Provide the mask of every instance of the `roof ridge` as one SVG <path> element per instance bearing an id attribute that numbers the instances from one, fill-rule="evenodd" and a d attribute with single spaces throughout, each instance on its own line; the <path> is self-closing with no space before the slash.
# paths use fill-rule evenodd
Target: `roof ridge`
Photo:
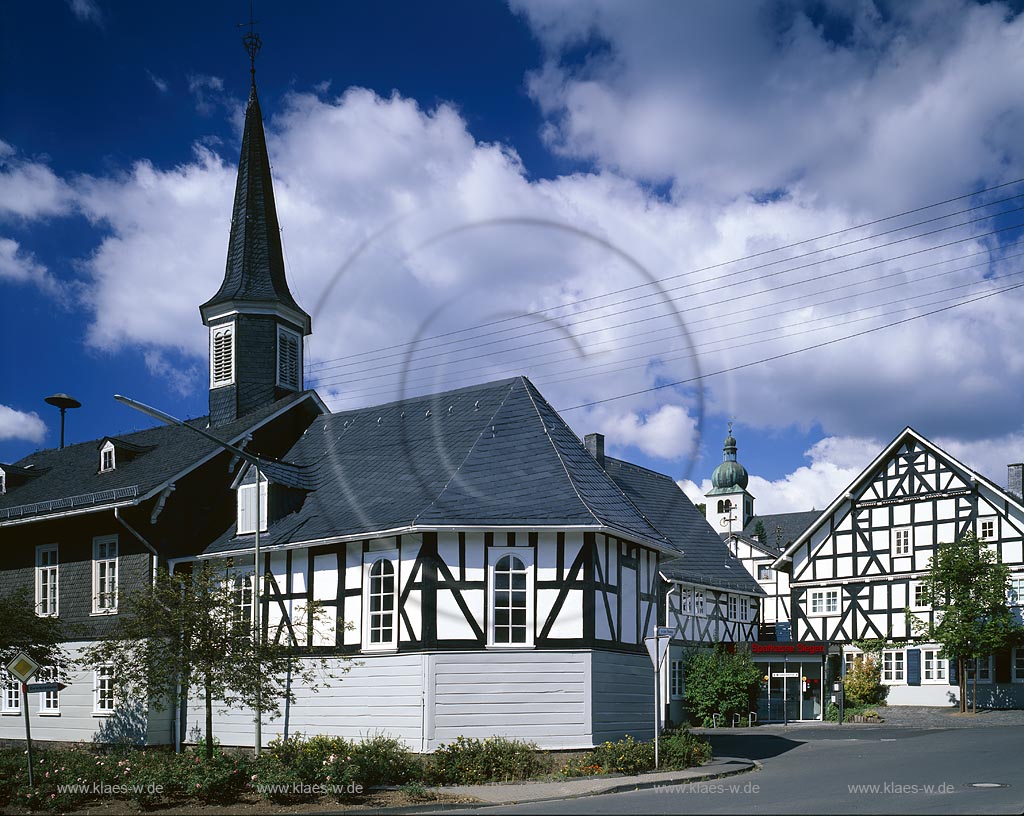
<path id="1" fill-rule="evenodd" d="M 542 416 L 538 405 L 531 390 L 524 382 L 524 388 L 532 404 L 547 438 L 574 492 L 579 500 L 598 524 L 605 524 L 588 502 L 584 499 L 571 475 L 568 467 L 550 434 Z M 526 381 L 526 376 L 520 375 L 520 380 Z M 663 535 L 657 528 L 651 525 L 654 530 Z M 553 413 L 558 416 L 557 412 L 552 408 Z M 651 523 L 645 518 L 648 524 Z M 630 506 L 635 506 L 630 502 Z M 608 477 L 610 481 L 614 482 Z"/>
<path id="2" fill-rule="evenodd" d="M 436 505 L 476 449 L 482 438 L 487 426 L 492 424 L 495 418 L 505 404 L 512 392 L 514 385 L 508 390 L 488 420 L 479 432 L 460 463 L 452 472 L 442 488 L 430 503 L 420 510 L 412 520 L 411 525 L 415 526 L 423 514 Z"/>

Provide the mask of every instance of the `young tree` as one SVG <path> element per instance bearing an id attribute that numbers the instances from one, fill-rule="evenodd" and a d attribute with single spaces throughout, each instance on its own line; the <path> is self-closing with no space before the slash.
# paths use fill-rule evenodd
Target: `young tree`
<path id="1" fill-rule="evenodd" d="M 933 623 L 923 622 L 915 617 L 913 622 L 915 630 L 942 645 L 942 653 L 957 663 L 961 712 L 966 712 L 967 662 L 983 658 L 1000 649 L 1009 647 L 1020 630 L 1008 605 L 1009 569 L 997 560 L 996 555 L 971 532 L 967 533 L 954 544 L 940 544 L 929 563 L 929 574 L 922 582 L 925 600 L 935 612 Z M 972 711 L 977 709 L 976 674 L 972 699 Z"/>
<path id="2" fill-rule="evenodd" d="M 66 660 L 67 655 L 60 644 L 68 640 L 72 634 L 64 621 L 57 617 L 36 615 L 32 588 L 25 587 L 0 595 L 0 667 L 4 666 L 20 652 L 25 652 L 43 666 L 51 666 Z"/>
<path id="3" fill-rule="evenodd" d="M 686 658 L 684 673 L 684 696 L 687 707 L 700 723 L 711 725 L 713 713 L 721 713 L 729 723 L 734 713 L 745 714 L 749 711 L 758 691 L 761 680 L 761 672 L 748 653 L 744 652 L 729 653 L 719 645 L 713 650 L 694 651 Z"/>
<path id="4" fill-rule="evenodd" d="M 758 518 L 754 531 L 754 536 L 760 543 L 768 543 L 767 538 L 767 533 L 763 521 Z"/>
<path id="5" fill-rule="evenodd" d="M 294 702 L 294 685 L 305 685 L 315 690 L 351 666 L 331 667 L 326 657 L 302 656 L 304 649 L 255 637 L 249 612 L 252 607 L 251 583 L 244 580 L 236 583 L 224 566 L 201 561 L 190 573 L 160 571 L 154 584 L 132 595 L 119 616 L 111 637 L 84 651 L 82 660 L 88 667 L 111 666 L 114 685 L 121 695 L 147 701 L 152 708 L 163 711 L 177 694 L 180 705 L 186 705 L 190 687 L 198 689 L 205 703 L 205 747 L 207 759 L 213 756 L 213 713 L 215 704 L 220 708 L 255 708 L 272 718 L 279 716 L 282 701 Z M 305 641 L 305 625 L 298 624 L 298 637 Z"/>

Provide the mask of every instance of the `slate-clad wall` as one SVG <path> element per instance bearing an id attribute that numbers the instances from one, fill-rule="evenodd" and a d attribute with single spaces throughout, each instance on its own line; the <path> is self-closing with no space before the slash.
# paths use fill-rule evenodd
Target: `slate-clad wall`
<path id="1" fill-rule="evenodd" d="M 594 744 L 621 739 L 626 733 L 639 740 L 653 739 L 654 693 L 654 678 L 652 664 L 647 654 L 627 654 L 594 650 L 592 654 L 592 690 L 593 736 Z"/>
<path id="2" fill-rule="evenodd" d="M 30 721 L 33 741 L 88 742 L 94 741 L 111 743 L 130 742 L 136 745 L 144 740 L 150 744 L 168 744 L 171 735 L 170 712 L 151 711 L 148 716 L 140 709 L 133 707 L 121 707 L 110 715 L 94 715 L 94 674 L 91 669 L 67 670 L 61 679 L 68 686 L 59 693 L 59 714 L 40 714 L 41 693 L 28 694 Z M 23 741 L 25 736 L 24 715 L 20 712 L 0 714 L 0 741 Z M 88 642 L 75 642 L 67 645 L 67 650 L 73 661 Z"/>

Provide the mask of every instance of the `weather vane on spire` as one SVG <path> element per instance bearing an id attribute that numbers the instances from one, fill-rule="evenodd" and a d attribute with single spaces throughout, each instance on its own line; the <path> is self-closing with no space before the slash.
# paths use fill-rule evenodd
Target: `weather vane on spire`
<path id="1" fill-rule="evenodd" d="M 253 0 L 250 0 L 250 19 L 248 23 L 239 23 L 237 27 L 248 25 L 250 31 L 243 38 L 244 46 L 250 58 L 252 82 L 255 84 L 255 59 L 261 47 L 261 40 L 258 34 L 255 33 L 255 25 L 260 21 L 254 20 L 253 5 Z"/>

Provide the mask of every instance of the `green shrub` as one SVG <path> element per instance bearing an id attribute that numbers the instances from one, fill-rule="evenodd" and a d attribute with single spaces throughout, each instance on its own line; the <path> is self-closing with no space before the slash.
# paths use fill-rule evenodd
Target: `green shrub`
<path id="1" fill-rule="evenodd" d="M 169 766 L 168 778 L 172 783 L 174 792 L 207 804 L 226 804 L 235 802 L 250 782 L 251 773 L 250 768 L 252 760 L 247 755 L 239 753 L 225 754 L 216 754 L 209 760 L 197 753 L 187 752 L 176 756 Z"/>
<path id="2" fill-rule="evenodd" d="M 705 738 L 695 735 L 684 728 L 666 734 L 660 741 L 659 762 L 661 768 L 673 770 L 683 770 L 687 768 L 700 765 L 710 760 L 712 756 L 711 744 Z"/>
<path id="3" fill-rule="evenodd" d="M 432 756 L 428 771 L 430 780 L 438 784 L 477 784 L 495 781 L 507 781 L 528 779 L 546 772 L 549 768 L 549 759 L 538 756 L 537 745 L 499 737 L 487 738 L 483 740 L 466 738 L 459 735 L 454 742 L 439 747 Z"/>
<path id="4" fill-rule="evenodd" d="M 310 784 L 307 780 L 303 780 L 292 766 L 282 761 L 278 754 L 270 751 L 255 759 L 251 765 L 248 786 L 263 798 L 278 804 L 283 804 L 293 801 L 297 795 L 297 788 L 303 784 Z"/>
<path id="5" fill-rule="evenodd" d="M 615 743 L 606 742 L 594 749 L 592 756 L 594 763 L 601 766 L 607 772 L 616 772 L 630 775 L 641 773 L 653 769 L 654 765 L 654 749 L 653 742 L 638 742 L 631 736 L 627 735 L 626 738 Z"/>
<path id="6" fill-rule="evenodd" d="M 855 657 L 844 679 L 844 688 L 846 701 L 849 706 L 868 706 L 880 704 L 884 702 L 888 689 L 881 681 L 881 668 L 878 658 L 871 654 L 863 654 Z"/>
<path id="7" fill-rule="evenodd" d="M 24 752 L 13 749 L 1 749 L 0 754 L 0 807 L 7 805 L 15 795 L 17 791 L 27 780 L 27 764 Z"/>
<path id="8" fill-rule="evenodd" d="M 421 780 L 423 773 L 422 765 L 401 741 L 381 734 L 377 734 L 352 745 L 351 756 L 357 771 L 352 781 L 358 782 L 364 789 L 381 786 L 398 786 Z"/>
<path id="9" fill-rule="evenodd" d="M 711 651 L 698 651 L 690 654 L 685 663 L 685 699 L 687 707 L 699 723 L 707 726 L 712 724 L 712 714 L 721 713 L 725 722 L 731 722 L 734 714 L 738 713 L 744 716 L 753 709 L 762 677 L 761 671 L 747 652 L 729 653 L 719 646 Z"/>
<path id="10" fill-rule="evenodd" d="M 307 738 L 299 733 L 286 740 L 277 738 L 268 745 L 268 754 L 288 769 L 288 776 L 293 777 L 297 783 L 306 785 L 325 784 L 339 784 L 335 780 L 344 775 L 341 766 L 351 761 L 354 745 L 344 738 L 319 735 Z"/>
<path id="11" fill-rule="evenodd" d="M 569 777 L 581 777 L 599 775 L 605 773 L 605 769 L 594 761 L 593 752 L 589 752 L 581 757 L 574 757 L 566 761 L 562 768 L 558 771 L 562 776 Z"/>

